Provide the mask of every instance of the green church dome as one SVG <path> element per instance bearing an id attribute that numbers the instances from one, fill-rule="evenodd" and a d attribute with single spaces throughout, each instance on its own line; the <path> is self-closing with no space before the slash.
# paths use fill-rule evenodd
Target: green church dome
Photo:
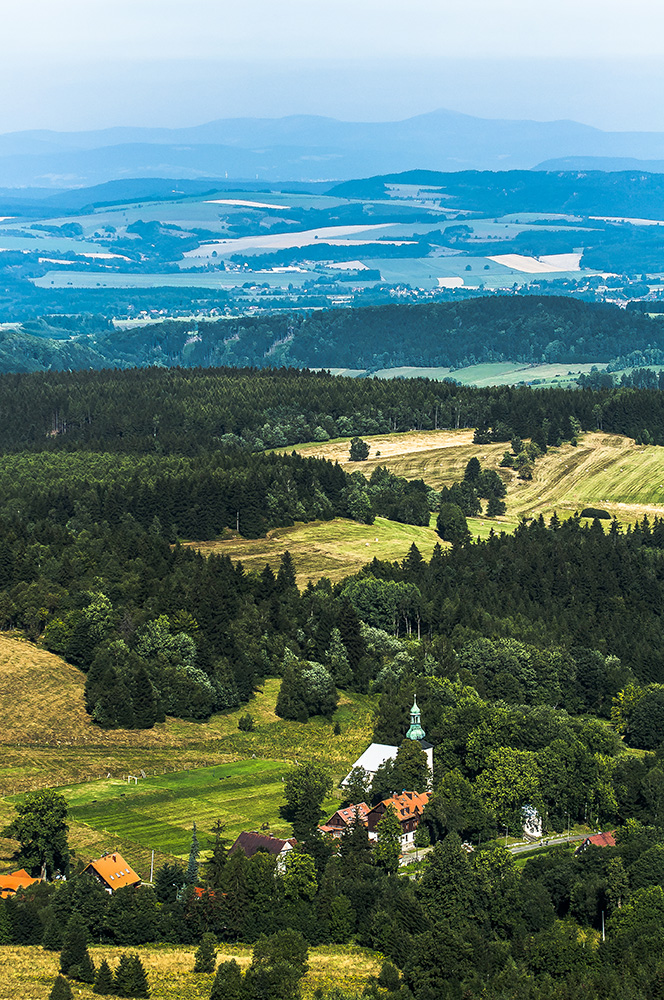
<path id="1" fill-rule="evenodd" d="M 420 716 L 420 710 L 414 696 L 414 701 L 410 711 L 411 723 L 409 728 L 406 734 L 406 738 L 416 741 L 424 740 L 426 736 L 425 732 L 421 725 Z"/>

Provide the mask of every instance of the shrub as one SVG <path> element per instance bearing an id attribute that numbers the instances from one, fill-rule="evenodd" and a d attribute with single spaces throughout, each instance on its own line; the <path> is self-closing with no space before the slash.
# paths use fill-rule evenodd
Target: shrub
<path id="1" fill-rule="evenodd" d="M 611 515 L 605 510 L 591 507 L 586 507 L 581 512 L 581 517 L 604 519 L 610 519 Z"/>
<path id="2" fill-rule="evenodd" d="M 214 972 L 216 964 L 216 952 L 215 947 L 216 943 L 215 936 L 211 933 L 205 933 L 202 937 L 201 942 L 195 954 L 194 973 L 210 973 Z"/>
<path id="3" fill-rule="evenodd" d="M 254 731 L 255 727 L 255 723 L 253 718 L 250 713 L 246 713 L 239 717 L 238 723 L 238 727 L 240 731 L 246 732 L 250 732 Z"/>

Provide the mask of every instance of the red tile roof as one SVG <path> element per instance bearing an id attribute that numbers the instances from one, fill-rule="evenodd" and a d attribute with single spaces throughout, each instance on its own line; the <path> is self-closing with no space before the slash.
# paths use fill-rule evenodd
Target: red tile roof
<path id="1" fill-rule="evenodd" d="M 0 875 L 0 898 L 6 898 L 15 894 L 19 888 L 25 888 L 42 880 L 38 878 L 32 878 L 27 871 L 21 869 L 11 873 Z"/>
<path id="2" fill-rule="evenodd" d="M 588 838 L 586 842 L 599 847 L 612 847 L 616 846 L 615 834 L 615 830 L 612 831 L 599 833 Z"/>
<path id="3" fill-rule="evenodd" d="M 352 825 L 355 819 L 356 814 L 359 816 L 360 822 L 366 825 L 366 818 L 370 810 L 366 802 L 362 802 L 357 804 L 352 804 L 336 811 L 319 829 L 323 832 L 338 832 Z"/>
<path id="4" fill-rule="evenodd" d="M 141 881 L 140 876 L 132 869 L 118 852 L 113 852 L 89 863 L 84 870 L 97 875 L 103 883 L 114 891 L 128 885 L 138 885 Z"/>

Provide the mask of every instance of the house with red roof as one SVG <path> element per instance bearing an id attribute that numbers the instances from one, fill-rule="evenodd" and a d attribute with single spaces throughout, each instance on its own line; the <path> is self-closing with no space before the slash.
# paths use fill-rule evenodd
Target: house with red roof
<path id="1" fill-rule="evenodd" d="M 370 811 L 370 808 L 365 801 L 357 804 L 352 804 L 336 811 L 324 824 L 319 827 L 320 832 L 328 834 L 335 837 L 341 837 L 344 832 L 352 826 L 356 819 L 365 827 L 367 824 L 367 816 Z"/>
<path id="2" fill-rule="evenodd" d="M 27 871 L 21 869 L 14 872 L 6 874 L 0 874 L 0 898 L 9 898 L 15 895 L 20 888 L 26 888 L 41 881 L 39 878 L 32 878 Z"/>
<path id="3" fill-rule="evenodd" d="M 380 821 L 389 807 L 393 808 L 401 824 L 401 843 L 403 847 L 413 842 L 415 831 L 418 827 L 423 810 L 429 800 L 429 794 L 416 792 L 404 791 L 380 802 L 370 810 L 366 817 L 370 840 L 376 840 L 378 836 L 377 827 Z"/>
<path id="4" fill-rule="evenodd" d="M 97 879 L 109 893 L 129 885 L 137 886 L 142 882 L 141 878 L 128 864 L 118 852 L 104 854 L 100 858 L 89 863 L 84 870 L 84 873 L 88 873 Z"/>
<path id="5" fill-rule="evenodd" d="M 589 846 L 595 846 L 601 848 L 616 846 L 615 834 L 615 830 L 612 831 L 599 833 L 584 839 L 576 850 L 575 855 L 579 854 L 586 850 Z"/>

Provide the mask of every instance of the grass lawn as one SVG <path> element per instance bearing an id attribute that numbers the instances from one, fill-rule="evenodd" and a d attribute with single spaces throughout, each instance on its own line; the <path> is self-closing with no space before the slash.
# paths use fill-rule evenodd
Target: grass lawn
<path id="1" fill-rule="evenodd" d="M 148 731 L 101 730 L 92 724 L 83 707 L 83 675 L 61 659 L 17 638 L 0 636 L 0 690 L 10 693 L 0 699 L 0 720 L 3 724 L 0 766 L 0 831 L 12 820 L 17 795 L 39 787 L 58 787 L 71 804 L 70 844 L 85 862 L 111 848 L 123 852 L 142 877 L 148 878 L 151 849 L 157 850 L 156 863 L 188 852 L 192 820 L 196 820 L 202 835 L 206 835 L 218 819 L 227 824 L 228 836 L 268 823 L 275 834 L 291 833 L 278 811 L 284 799 L 282 778 L 296 760 L 316 759 L 328 767 L 336 783 L 371 740 L 375 699 L 343 691 L 333 721 L 317 717 L 305 724 L 279 719 L 274 712 L 280 681 L 270 677 L 247 705 L 204 722 L 170 719 Z M 36 683 L 59 699 L 57 717 L 49 715 L 49 701 L 41 706 L 34 692 Z M 238 730 L 238 718 L 248 710 L 254 718 L 256 727 L 250 734 Z M 0 864 L 9 863 L 16 844 L 0 837 Z M 127 774 L 139 775 L 142 769 L 148 777 L 128 786 Z M 334 811 L 339 800 L 334 795 L 324 808 Z M 333 722 L 340 722 L 341 735 L 333 735 Z"/>
<path id="2" fill-rule="evenodd" d="M 152 945 L 135 948 L 91 945 L 89 950 L 96 967 L 105 957 L 114 969 L 122 951 L 138 951 L 148 976 L 152 1000 L 207 1000 L 214 980 L 213 974 L 193 974 L 195 947 L 164 945 Z M 377 975 L 380 969 L 380 960 L 371 951 L 351 945 L 313 947 L 309 953 L 309 971 L 303 983 L 303 1000 L 311 1000 L 317 988 L 327 991 L 335 985 L 345 990 L 361 992 L 368 976 Z M 0 966 L 3 970 L 2 1000 L 46 1000 L 59 970 L 59 953 L 48 952 L 37 946 L 0 946 Z M 251 946 L 222 945 L 217 948 L 218 963 L 234 958 L 244 970 L 251 962 Z M 92 987 L 81 983 L 72 983 L 74 996 L 94 999 Z"/>
<path id="3" fill-rule="evenodd" d="M 206 839 L 218 819 L 226 825 L 226 837 L 234 839 L 243 830 L 254 830 L 269 822 L 269 831 L 276 836 L 290 836 L 292 832 L 288 823 L 279 817 L 279 809 L 283 802 L 283 779 L 292 765 L 283 761 L 254 759 L 211 767 L 171 773 L 139 780 L 138 785 L 109 780 L 58 789 L 68 800 L 71 819 L 116 837 L 135 841 L 146 847 L 184 859 L 188 856 L 193 820 L 197 825 L 202 849 L 206 848 Z M 328 804 L 332 813 L 338 800 L 333 799 Z"/>
<path id="4" fill-rule="evenodd" d="M 337 517 L 330 521 L 318 521 L 307 523 L 297 523 L 292 527 L 273 529 L 266 538 L 256 539 L 232 538 L 218 541 L 186 543 L 206 554 L 223 554 L 242 562 L 247 570 L 261 571 L 267 562 L 277 570 L 283 552 L 288 550 L 294 559 L 298 586 L 303 589 L 309 580 L 315 581 L 324 576 L 336 582 L 356 572 L 375 557 L 390 561 L 403 559 L 414 542 L 425 558 L 429 559 L 434 546 L 439 539 L 432 528 L 399 523 L 378 517 L 371 526 Z"/>

